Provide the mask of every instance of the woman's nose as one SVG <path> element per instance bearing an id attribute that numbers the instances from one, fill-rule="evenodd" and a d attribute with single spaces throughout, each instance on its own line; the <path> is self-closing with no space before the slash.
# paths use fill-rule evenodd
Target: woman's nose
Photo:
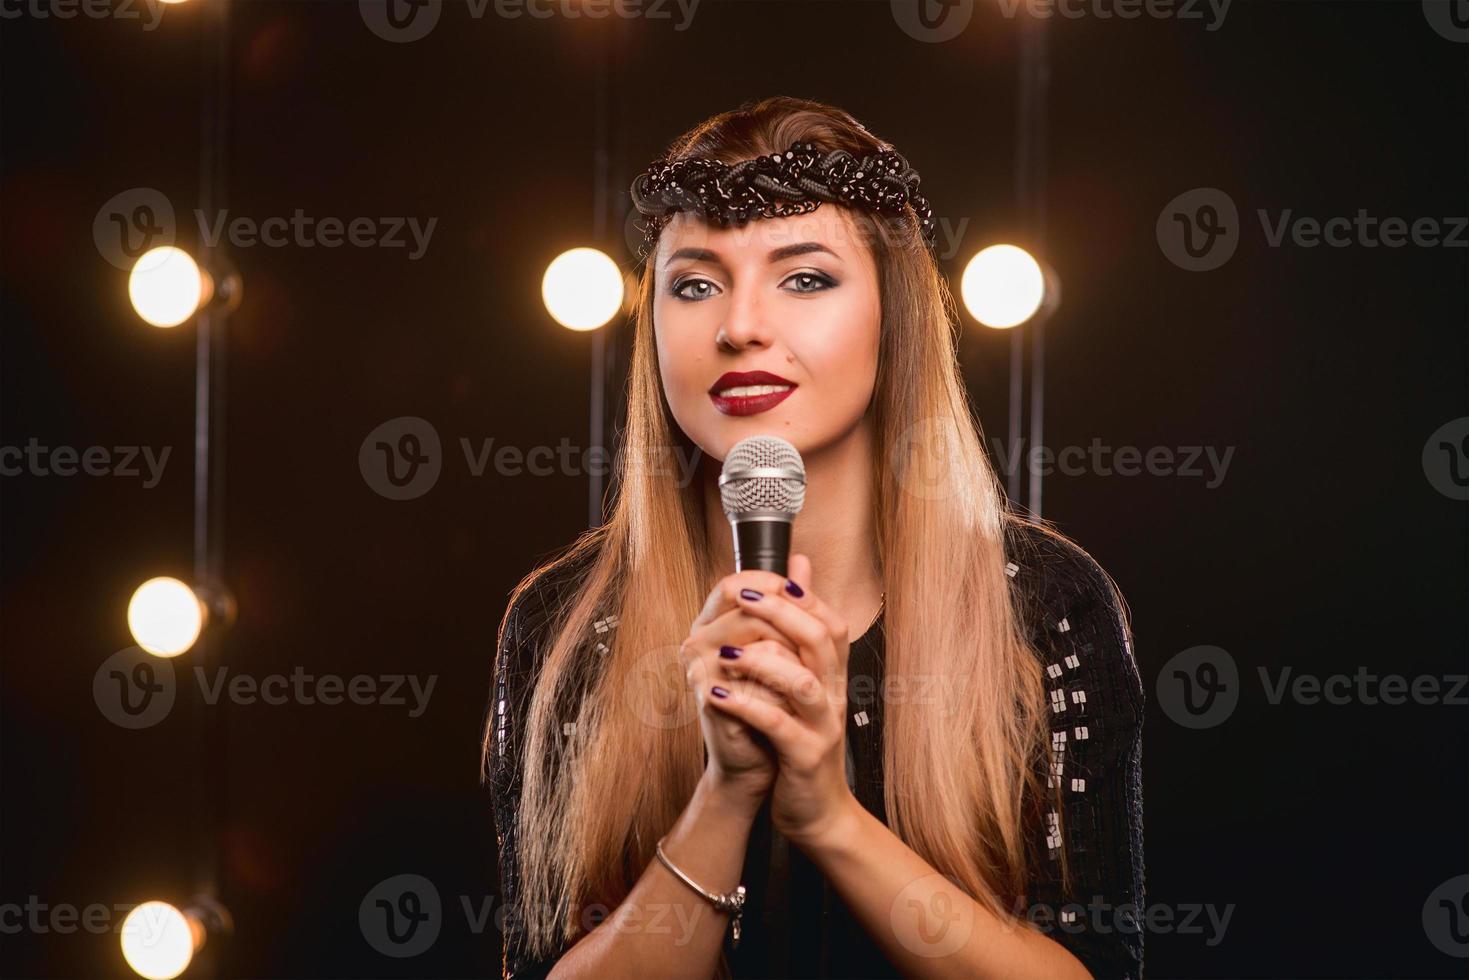
<path id="1" fill-rule="evenodd" d="M 769 330 L 758 295 L 752 290 L 735 289 L 726 309 L 726 315 L 717 334 L 716 341 L 723 346 L 739 349 L 755 344 L 766 345 L 770 342 Z"/>

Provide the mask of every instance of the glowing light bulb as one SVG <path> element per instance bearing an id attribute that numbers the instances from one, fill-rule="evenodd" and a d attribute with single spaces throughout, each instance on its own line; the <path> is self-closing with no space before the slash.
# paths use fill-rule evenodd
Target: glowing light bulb
<path id="1" fill-rule="evenodd" d="M 1032 317 L 1047 298 L 1047 282 L 1045 273 L 1036 259 L 1023 249 L 1012 245 L 1000 244 L 987 247 L 975 255 L 966 266 L 961 279 L 961 296 L 966 307 L 980 323 L 993 328 L 1009 328 L 1023 323 Z"/>
<path id="2" fill-rule="evenodd" d="M 617 265 L 608 255 L 594 248 L 578 247 L 563 253 L 549 264 L 542 280 L 542 298 L 547 310 L 556 321 L 569 329 L 580 331 L 594 330 L 609 322 L 622 307 L 624 295 L 624 277 Z"/>
<path id="3" fill-rule="evenodd" d="M 144 582 L 133 594 L 128 607 L 128 622 L 130 631 L 137 645 L 156 656 L 173 657 L 185 652 L 196 642 L 204 624 L 206 608 L 191 588 L 177 579 L 169 577 L 157 577 Z"/>
<path id="4" fill-rule="evenodd" d="M 129 277 L 129 296 L 134 309 L 145 322 L 158 327 L 173 327 L 185 321 L 195 313 L 206 297 L 207 281 L 194 259 L 186 252 L 174 246 L 162 246 L 145 252 L 134 265 Z"/>
<path id="5" fill-rule="evenodd" d="M 202 924 L 170 904 L 162 901 L 149 901 L 136 906 L 126 917 L 121 928 L 120 944 L 124 958 L 134 972 L 149 980 L 172 980 L 187 968 L 196 950 L 203 944 L 204 932 Z"/>

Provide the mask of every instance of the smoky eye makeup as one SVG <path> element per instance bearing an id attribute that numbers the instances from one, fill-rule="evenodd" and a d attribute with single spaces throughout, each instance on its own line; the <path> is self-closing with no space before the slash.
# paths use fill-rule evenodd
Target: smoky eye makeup
<path id="1" fill-rule="evenodd" d="M 675 298 L 687 301 L 698 301 L 718 294 L 722 289 L 705 275 L 691 274 L 675 274 L 671 279 L 666 291 Z"/>
<path id="2" fill-rule="evenodd" d="M 814 293 L 823 292 L 840 285 L 840 281 L 826 273 L 814 270 L 807 270 L 793 273 L 782 281 L 783 286 L 794 283 L 799 285 L 791 287 L 788 291 L 799 293 Z"/>

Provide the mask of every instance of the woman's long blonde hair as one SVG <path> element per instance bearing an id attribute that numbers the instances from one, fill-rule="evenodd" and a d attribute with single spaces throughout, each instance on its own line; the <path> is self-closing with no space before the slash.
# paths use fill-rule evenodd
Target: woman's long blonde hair
<path id="1" fill-rule="evenodd" d="M 921 241 L 911 212 L 897 223 L 854 210 L 849 214 L 868 230 L 879 270 L 882 309 L 879 365 L 872 408 L 877 450 L 873 463 L 880 559 L 886 593 L 884 674 L 891 692 L 920 692 L 885 700 L 883 765 L 887 824 L 907 845 L 995 913 L 1012 918 L 1024 899 L 1030 859 L 1024 808 L 1036 795 L 1038 763 L 1048 748 L 1042 666 L 1020 626 L 1004 567 L 1006 527 L 1024 519 L 1011 513 L 987 455 L 957 362 L 957 310 L 945 279 Z M 651 257 L 642 273 L 634 326 L 624 444 L 618 459 L 611 518 L 517 584 L 509 607 L 545 572 L 586 558 L 589 568 L 544 634 L 541 667 L 519 737 L 525 746 L 517 829 L 520 868 L 519 915 L 530 955 L 546 956 L 583 935 L 590 903 L 613 908 L 625 898 L 688 802 L 704 769 L 704 747 L 677 653 L 713 582 L 700 480 L 681 487 L 672 453 L 695 450 L 673 420 L 661 387 L 653 329 L 654 268 Z M 780 96 L 713 117 L 674 142 L 666 157 L 715 156 L 728 162 L 783 150 L 798 139 L 861 156 L 887 147 L 847 113 L 820 103 Z M 601 634 L 593 620 L 615 611 L 617 628 Z M 589 652 L 589 636 L 610 644 L 606 652 Z M 683 696 L 671 712 L 669 691 Z"/>

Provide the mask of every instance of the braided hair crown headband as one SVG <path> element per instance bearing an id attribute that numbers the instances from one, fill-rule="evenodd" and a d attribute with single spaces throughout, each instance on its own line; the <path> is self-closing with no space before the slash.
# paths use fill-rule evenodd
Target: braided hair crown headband
<path id="1" fill-rule="evenodd" d="M 638 258 L 646 258 L 662 229 L 674 212 L 693 211 L 721 228 L 759 217 L 777 217 L 810 212 L 826 201 L 896 216 L 911 206 L 925 244 L 931 248 L 937 237 L 929 203 L 919 192 L 920 177 L 901 154 L 889 148 L 859 158 L 842 149 L 823 151 L 810 141 L 797 141 L 782 152 L 758 156 L 732 164 L 702 156 L 670 162 L 660 157 L 631 182 L 631 199 L 637 211 L 648 218 Z"/>

